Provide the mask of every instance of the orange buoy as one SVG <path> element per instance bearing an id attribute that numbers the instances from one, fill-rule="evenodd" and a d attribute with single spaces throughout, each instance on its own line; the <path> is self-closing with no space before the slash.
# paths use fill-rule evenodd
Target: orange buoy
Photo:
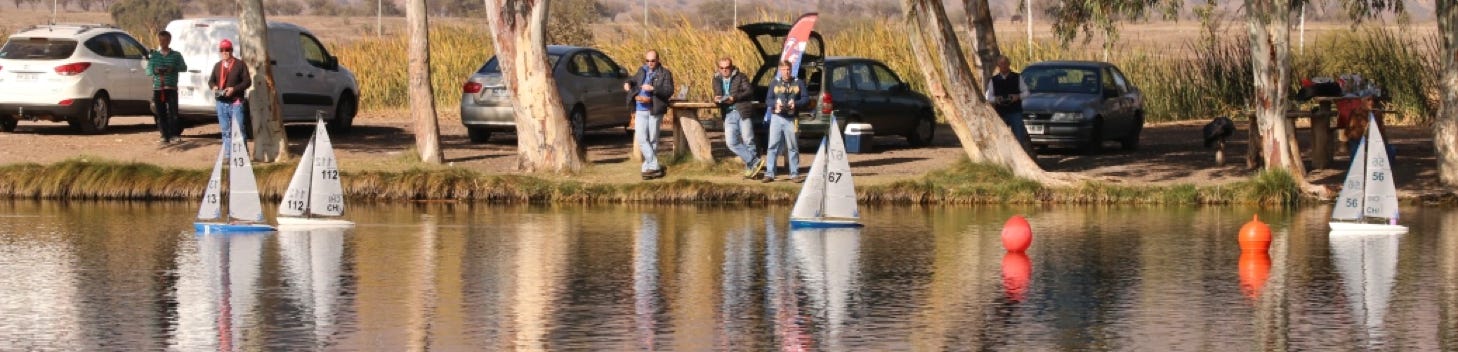
<path id="1" fill-rule="evenodd" d="M 1008 299 L 1014 302 L 1021 302 L 1025 297 L 1030 279 L 1031 269 L 1031 262 L 1028 256 L 1022 252 L 1009 252 L 1005 254 L 1002 263 L 1003 285 Z"/>
<path id="2" fill-rule="evenodd" d="M 1242 292 L 1249 298 L 1253 300 L 1258 298 L 1262 288 L 1266 282 L 1268 277 L 1271 264 L 1269 256 L 1265 251 L 1243 251 L 1239 259 L 1238 265 L 1239 279 Z"/>
<path id="3" fill-rule="evenodd" d="M 1269 227 L 1258 219 L 1258 215 L 1255 215 L 1251 221 L 1244 224 L 1240 230 L 1238 237 L 1238 241 L 1242 252 L 1254 251 L 1267 252 L 1271 241 L 1271 233 Z"/>
<path id="4" fill-rule="evenodd" d="M 1005 224 L 1001 232 L 1001 236 L 1004 247 L 1009 252 L 1023 252 L 1030 247 L 1032 236 L 1030 226 L 1026 219 L 1019 215 L 1013 215 Z"/>

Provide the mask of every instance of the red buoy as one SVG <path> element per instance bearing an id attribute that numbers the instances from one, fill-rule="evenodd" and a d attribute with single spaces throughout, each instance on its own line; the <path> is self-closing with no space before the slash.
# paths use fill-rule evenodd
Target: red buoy
<path id="1" fill-rule="evenodd" d="M 1003 284 L 1005 293 L 1010 301 L 1017 302 L 1021 302 L 1025 297 L 1029 282 L 1032 268 L 1030 259 L 1025 253 L 1019 252 L 1010 252 L 1005 254 L 1002 263 Z"/>
<path id="2" fill-rule="evenodd" d="M 1271 241 L 1271 233 L 1269 227 L 1258 219 L 1258 215 L 1255 215 L 1251 221 L 1243 225 L 1239 232 L 1238 239 L 1242 252 L 1254 251 L 1267 252 Z"/>
<path id="3" fill-rule="evenodd" d="M 1001 234 L 1003 245 L 1008 252 L 1023 252 L 1030 247 L 1032 236 L 1030 225 L 1024 217 L 1019 215 L 1013 215 L 1005 224 Z"/>

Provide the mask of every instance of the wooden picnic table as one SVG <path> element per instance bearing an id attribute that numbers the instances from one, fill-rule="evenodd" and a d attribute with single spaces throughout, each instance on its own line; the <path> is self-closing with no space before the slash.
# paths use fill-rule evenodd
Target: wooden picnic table
<path id="1" fill-rule="evenodd" d="M 1317 97 L 1312 99 L 1318 104 L 1309 110 L 1291 109 L 1286 110 L 1286 117 L 1293 122 L 1303 118 L 1309 119 L 1310 123 L 1311 143 L 1311 151 L 1307 154 L 1311 161 L 1311 170 L 1328 168 L 1331 164 L 1334 154 L 1337 138 L 1334 138 L 1334 131 L 1344 126 L 1333 126 L 1333 118 L 1338 116 L 1335 106 L 1335 102 L 1342 99 L 1352 99 L 1348 97 Z M 1260 143 L 1256 121 L 1254 117 L 1254 111 L 1247 111 L 1250 123 L 1248 136 L 1249 138 L 1247 160 L 1248 166 L 1254 168 L 1259 157 L 1259 149 Z M 1396 113 L 1391 110 L 1375 109 L 1379 113 Z"/>

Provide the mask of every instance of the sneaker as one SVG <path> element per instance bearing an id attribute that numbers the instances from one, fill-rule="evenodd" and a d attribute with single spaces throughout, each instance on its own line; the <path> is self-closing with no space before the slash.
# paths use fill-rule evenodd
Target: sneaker
<path id="1" fill-rule="evenodd" d="M 160 139 L 159 138 L 158 144 L 161 145 L 165 145 L 169 143 L 171 139 L 164 137 Z"/>
<path id="2" fill-rule="evenodd" d="M 789 180 L 794 183 L 802 183 L 806 180 L 804 176 L 792 176 Z"/>
<path id="3" fill-rule="evenodd" d="M 762 184 L 763 183 L 769 183 L 774 181 L 774 177 L 772 176 L 766 176 L 761 179 Z"/>

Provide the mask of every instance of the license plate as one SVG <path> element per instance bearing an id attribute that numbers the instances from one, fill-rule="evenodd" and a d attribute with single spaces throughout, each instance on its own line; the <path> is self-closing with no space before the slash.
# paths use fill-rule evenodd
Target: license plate
<path id="1" fill-rule="evenodd" d="M 1045 134 L 1045 125 L 1027 125 L 1026 128 L 1029 134 Z"/>
<path id="2" fill-rule="evenodd" d="M 24 82 L 33 82 L 38 80 L 40 75 L 39 73 L 16 73 L 17 81 Z"/>

